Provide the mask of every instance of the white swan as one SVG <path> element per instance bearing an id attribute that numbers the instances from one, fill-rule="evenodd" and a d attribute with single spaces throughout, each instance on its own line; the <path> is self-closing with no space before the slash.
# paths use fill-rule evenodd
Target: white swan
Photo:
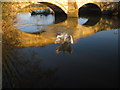
<path id="1" fill-rule="evenodd" d="M 57 35 L 55 43 L 59 42 L 64 43 L 66 42 L 69 43 L 73 44 L 73 39 L 72 35 L 68 35 L 68 34 L 64 32 L 62 33 L 61 33 Z"/>

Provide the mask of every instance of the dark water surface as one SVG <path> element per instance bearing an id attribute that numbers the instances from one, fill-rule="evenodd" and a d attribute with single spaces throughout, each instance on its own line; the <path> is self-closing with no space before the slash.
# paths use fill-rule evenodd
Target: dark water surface
<path id="1" fill-rule="evenodd" d="M 118 32 L 120 28 L 119 18 L 115 17 L 101 16 L 102 17 L 88 16 L 82 16 L 77 19 L 72 18 L 68 19 L 62 17 L 56 18 L 54 14 L 44 15 L 32 15 L 28 12 L 26 13 L 17 13 L 15 16 L 14 23 L 9 25 L 11 27 L 7 29 L 6 33 L 3 36 L 3 88 L 9 87 L 12 88 L 20 88 L 24 87 L 41 88 L 53 88 L 57 87 L 64 88 L 62 87 L 69 88 L 118 88 L 119 72 L 118 49 Z M 55 43 L 57 36 L 56 38 L 57 33 L 64 33 L 64 32 L 72 36 L 74 43 L 72 44 L 69 43 L 66 45 L 59 43 Z"/>

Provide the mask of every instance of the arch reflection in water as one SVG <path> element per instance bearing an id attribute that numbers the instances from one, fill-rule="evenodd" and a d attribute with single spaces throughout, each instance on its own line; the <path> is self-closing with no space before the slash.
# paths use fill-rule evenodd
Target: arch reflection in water
<path id="1" fill-rule="evenodd" d="M 29 33 L 37 33 L 43 31 L 49 27 L 45 26 L 41 26 L 44 25 L 49 25 L 58 23 L 63 21 L 67 18 L 63 16 L 59 17 L 53 14 L 48 14 L 46 15 L 42 14 L 30 15 L 32 14 L 28 12 L 26 13 L 18 13 L 16 16 L 15 22 L 15 26 L 22 31 Z M 58 19 L 59 18 L 61 19 Z"/>
<path id="2" fill-rule="evenodd" d="M 37 33 L 42 31 L 46 29 L 48 27 L 45 26 L 41 26 L 43 25 L 47 25 L 54 24 L 55 20 L 55 19 L 54 15 L 50 14 L 46 16 L 44 15 L 34 15 L 34 16 L 29 13 L 19 13 L 18 15 L 17 13 L 15 26 L 22 31 L 29 33 Z"/>
<path id="3" fill-rule="evenodd" d="M 93 16 L 95 15 L 91 16 L 87 16 L 83 15 L 85 16 L 81 16 L 78 18 L 78 22 L 80 25 L 89 26 L 93 26 L 97 24 L 100 20 L 101 16 Z"/>
<path id="4" fill-rule="evenodd" d="M 45 25 L 49 25 L 54 23 L 55 19 L 54 15 L 50 14 L 46 16 L 41 14 L 37 15 L 30 15 L 32 14 L 28 12 L 26 13 L 18 13 L 16 16 L 16 24 L 34 24 Z"/>

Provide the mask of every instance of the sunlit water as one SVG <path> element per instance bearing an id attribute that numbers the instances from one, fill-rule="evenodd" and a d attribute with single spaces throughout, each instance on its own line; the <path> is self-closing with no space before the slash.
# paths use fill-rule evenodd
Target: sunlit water
<path id="1" fill-rule="evenodd" d="M 119 70 L 118 53 L 118 34 L 119 28 L 118 19 L 113 19 L 102 17 L 79 17 L 76 25 L 74 20 L 65 20 L 61 22 L 57 23 L 55 16 L 50 14 L 46 16 L 42 15 L 35 15 L 33 16 L 29 13 L 17 13 L 15 22 L 13 26 L 17 28 L 21 31 L 27 33 L 23 35 L 36 35 L 35 32 L 42 32 L 38 35 L 43 36 L 37 39 L 32 40 L 31 38 L 28 46 L 27 42 L 28 37 L 24 38 L 21 34 L 17 38 L 14 32 L 11 32 L 13 35 L 11 40 L 22 40 L 15 43 L 10 44 L 3 44 L 3 87 L 31 87 L 35 88 L 36 87 L 45 88 L 49 87 L 49 88 L 53 87 L 84 88 L 96 88 L 94 87 L 101 88 L 118 88 L 118 74 Z M 65 46 L 59 43 L 54 43 L 52 38 L 55 38 L 58 32 L 65 32 L 73 36 L 74 42 L 73 44 L 69 44 Z M 31 42 L 37 41 L 38 45 L 36 43 L 31 45 L 30 46 Z M 52 41 L 47 45 L 47 39 Z M 66 26 L 66 21 L 69 23 Z M 94 32 L 91 31 L 95 28 Z M 101 23 L 100 20 L 104 20 Z M 41 43 L 45 43 L 42 46 Z M 8 48 L 11 46 L 13 48 Z M 48 35 L 50 38 L 47 38 Z M 70 23 L 73 22 L 73 24 Z M 35 38 L 35 36 L 32 37 Z"/>

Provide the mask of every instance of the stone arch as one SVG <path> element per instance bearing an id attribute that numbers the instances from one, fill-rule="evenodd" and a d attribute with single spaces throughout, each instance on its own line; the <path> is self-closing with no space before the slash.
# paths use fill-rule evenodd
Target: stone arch
<path id="1" fill-rule="evenodd" d="M 97 14 L 101 14 L 101 10 L 99 6 L 97 4 L 93 3 L 84 3 L 86 4 L 82 3 L 84 4 L 80 5 L 78 11 L 79 15 L 82 14 L 82 13 L 87 15 L 88 14 L 96 15 Z"/>
<path id="2" fill-rule="evenodd" d="M 36 3 L 40 3 L 45 5 L 49 7 L 54 11 L 57 13 L 63 13 L 67 14 L 67 9 L 68 5 L 67 7 L 67 2 L 60 2 L 52 0 L 47 1 L 49 0 L 41 0 L 34 2 L 28 2 L 23 4 L 25 5 L 20 4 L 19 6 L 21 9 L 29 6 Z"/>
<path id="3" fill-rule="evenodd" d="M 43 2 L 38 2 L 41 3 L 49 7 L 56 13 L 62 13 L 67 14 L 67 10 L 63 5 L 58 3 L 52 2 L 48 1 L 50 2 L 44 1 L 45 2 L 41 1 Z"/>

